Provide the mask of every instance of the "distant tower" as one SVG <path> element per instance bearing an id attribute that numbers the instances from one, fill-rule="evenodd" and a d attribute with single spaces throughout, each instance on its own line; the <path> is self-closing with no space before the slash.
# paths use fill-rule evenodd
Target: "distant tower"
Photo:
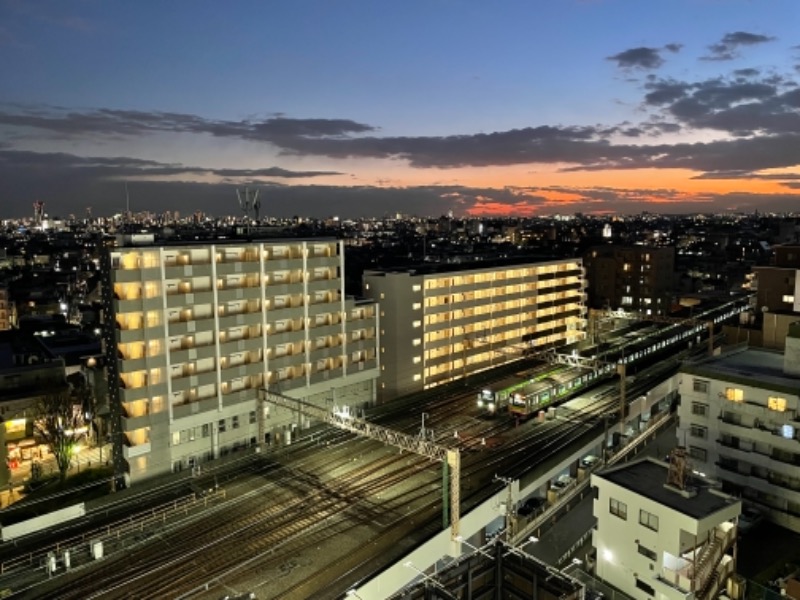
<path id="1" fill-rule="evenodd" d="M 92 217 L 92 206 L 86 206 L 85 212 L 87 221 L 91 221 Z"/>
<path id="2" fill-rule="evenodd" d="M 250 219 L 251 211 L 255 213 L 255 219 L 258 220 L 258 213 L 260 209 L 260 200 L 258 199 L 259 191 L 258 189 L 243 188 L 244 189 L 237 189 L 237 195 L 240 207 L 244 214 L 246 219 Z"/>
<path id="3" fill-rule="evenodd" d="M 45 204 L 41 201 L 36 201 L 33 203 L 34 213 L 34 221 L 36 226 L 41 226 L 44 218 L 44 208 Z"/>

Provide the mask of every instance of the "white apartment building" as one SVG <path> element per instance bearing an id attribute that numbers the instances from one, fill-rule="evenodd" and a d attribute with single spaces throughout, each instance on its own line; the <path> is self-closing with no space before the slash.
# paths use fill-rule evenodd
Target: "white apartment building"
<path id="1" fill-rule="evenodd" d="M 679 442 L 686 446 L 698 470 L 722 482 L 725 490 L 742 496 L 766 511 L 768 518 L 785 527 L 800 532 L 800 419 L 798 412 L 800 401 L 800 323 L 796 323 L 789 327 L 785 352 L 761 349 L 741 349 L 703 361 L 685 364 L 681 369 Z"/>
<path id="2" fill-rule="evenodd" d="M 346 297 L 344 291 L 342 242 L 329 239 L 212 242 L 189 245 L 152 246 L 152 239 L 135 237 L 107 251 L 104 261 L 104 336 L 116 473 L 135 481 L 151 475 L 188 468 L 258 442 L 262 434 L 266 443 L 287 443 L 298 429 L 309 426 L 308 418 L 260 403 L 264 388 L 325 406 L 342 405 L 357 406 L 374 401 L 378 371 L 376 303 Z"/>
<path id="3" fill-rule="evenodd" d="M 726 581 L 735 571 L 736 522 L 741 510 L 741 500 L 688 478 L 689 464 L 674 457 L 671 465 L 649 458 L 609 468 L 591 475 L 591 484 L 595 490 L 593 513 L 598 523 L 593 533 L 593 545 L 596 550 L 595 575 L 632 598 L 644 600 L 709 600 L 725 589 Z"/>
<path id="4" fill-rule="evenodd" d="M 363 275 L 364 295 L 378 301 L 381 310 L 379 400 L 383 401 L 449 382 L 520 358 L 524 352 L 532 352 L 581 340 L 585 337 L 585 275 L 581 259 L 565 259 L 543 262 L 489 262 L 464 265 L 440 264 L 400 270 L 367 270 Z"/>

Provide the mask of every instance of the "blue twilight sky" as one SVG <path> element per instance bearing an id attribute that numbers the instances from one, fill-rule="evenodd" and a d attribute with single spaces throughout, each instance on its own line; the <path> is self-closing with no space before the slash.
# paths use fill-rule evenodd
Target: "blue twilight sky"
<path id="1" fill-rule="evenodd" d="M 131 2 L 92 0 L 49 2 L 0 0 L 0 218 L 30 214 L 30 202 L 43 199 L 50 214 L 81 213 L 90 205 L 95 215 L 120 212 L 127 182 L 134 210 L 235 213 L 235 188 L 260 186 L 266 215 L 347 216 L 395 214 L 526 215 L 581 212 L 800 211 L 800 4 L 797 0 L 556 0 L 548 1 L 380 0 L 206 1 Z"/>

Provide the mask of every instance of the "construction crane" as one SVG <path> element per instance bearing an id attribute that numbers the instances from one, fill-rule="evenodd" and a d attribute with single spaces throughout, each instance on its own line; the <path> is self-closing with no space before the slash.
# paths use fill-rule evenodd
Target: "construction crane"
<path id="1" fill-rule="evenodd" d="M 459 535 L 460 513 L 460 452 L 458 448 L 449 448 L 432 442 L 424 435 L 412 436 L 386 428 L 352 416 L 348 410 L 339 410 L 335 408 L 331 411 L 306 401 L 290 397 L 275 391 L 261 388 L 260 397 L 262 401 L 280 407 L 288 409 L 360 436 L 376 440 L 412 453 L 443 463 L 443 480 L 449 480 L 449 503 L 448 501 L 448 485 L 443 485 L 443 527 L 449 522 L 453 540 Z M 265 437 L 264 411 L 260 409 L 259 430 L 260 445 L 263 449 Z"/>

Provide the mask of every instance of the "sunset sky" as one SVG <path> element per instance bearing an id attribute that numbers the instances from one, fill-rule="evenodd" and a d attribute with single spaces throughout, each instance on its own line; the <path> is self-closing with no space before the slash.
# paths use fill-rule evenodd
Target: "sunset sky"
<path id="1" fill-rule="evenodd" d="M 132 210 L 238 214 L 236 187 L 259 187 L 264 216 L 350 217 L 394 215 L 536 215 L 586 213 L 800 211 L 800 1 L 796 0 L 340 0 L 244 1 L 181 0 L 128 2 L 111 0 L 40 1 L 0 0 L 0 219 L 32 214 L 32 201 L 43 200 L 50 215 L 116 214 L 125 209 L 126 185 Z"/>

